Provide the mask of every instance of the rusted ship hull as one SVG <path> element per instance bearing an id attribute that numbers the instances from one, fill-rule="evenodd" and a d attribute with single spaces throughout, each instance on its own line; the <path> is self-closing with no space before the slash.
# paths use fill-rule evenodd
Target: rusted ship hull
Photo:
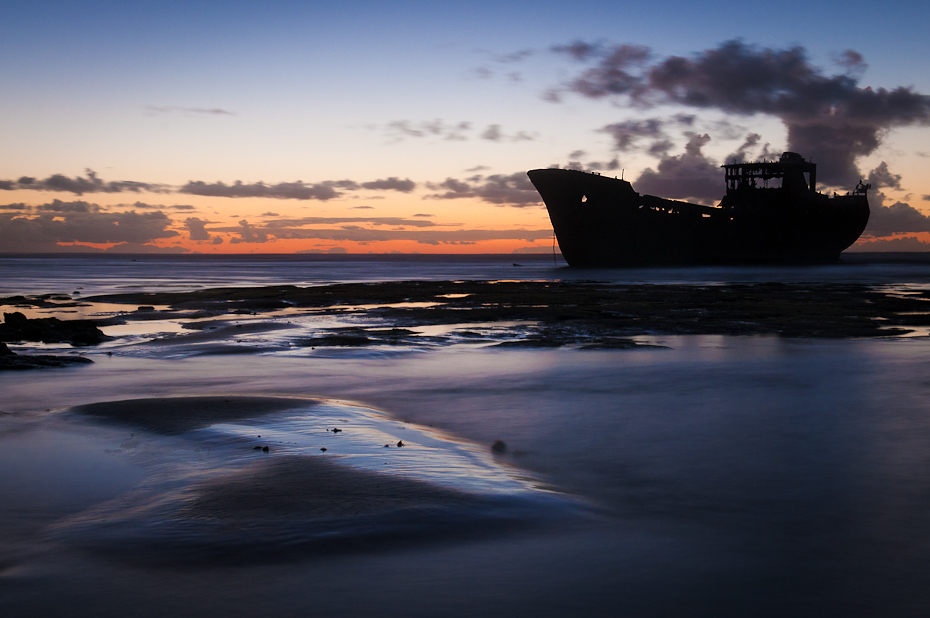
<path id="1" fill-rule="evenodd" d="M 539 169 L 527 173 L 545 202 L 563 257 L 573 267 L 615 267 L 656 265 L 785 263 L 804 264 L 837 262 L 842 252 L 859 238 L 869 220 L 869 206 L 865 193 L 830 197 L 814 192 L 792 195 L 790 188 L 764 189 L 757 191 L 742 204 L 736 195 L 715 207 L 705 206 L 638 194 L 627 181 L 573 170 Z"/>

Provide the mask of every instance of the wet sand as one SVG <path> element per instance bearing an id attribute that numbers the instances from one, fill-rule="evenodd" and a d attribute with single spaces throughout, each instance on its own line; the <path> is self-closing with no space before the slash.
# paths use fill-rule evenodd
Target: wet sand
<path id="1" fill-rule="evenodd" d="M 657 286 L 640 292 L 625 286 L 432 282 L 383 287 L 258 288 L 175 296 L 122 296 L 127 311 L 98 316 L 102 322 L 146 325 L 158 314 L 196 336 L 130 330 L 96 347 L 76 349 L 65 343 L 55 353 L 87 355 L 94 364 L 0 376 L 5 416 L 0 414 L 0 491 L 9 498 L 0 511 L 0 594 L 6 607 L 22 615 L 230 615 L 331 613 L 392 616 L 635 615 L 663 616 L 924 615 L 930 606 L 930 556 L 927 533 L 930 424 L 927 339 L 900 334 L 925 327 L 925 292 L 858 286 Z M 49 349 L 14 344 L 21 355 Z M 496 439 L 508 445 L 503 455 L 490 451 Z M 137 304 L 160 308 L 137 313 Z"/>

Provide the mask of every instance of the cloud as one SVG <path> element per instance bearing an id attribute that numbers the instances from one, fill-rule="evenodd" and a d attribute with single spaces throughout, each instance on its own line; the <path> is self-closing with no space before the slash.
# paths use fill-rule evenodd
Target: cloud
<path id="1" fill-rule="evenodd" d="M 887 130 L 898 126 L 930 124 L 930 98 L 909 87 L 883 88 L 860 87 L 856 76 L 850 72 L 828 76 L 810 62 L 804 48 L 777 49 L 760 47 L 734 40 L 726 42 L 716 48 L 698 52 L 689 57 L 671 56 L 653 61 L 649 48 L 627 45 L 601 47 L 585 53 L 585 59 L 597 58 L 596 65 L 583 71 L 562 89 L 593 99 L 608 97 L 625 101 L 630 107 L 643 108 L 671 104 L 743 115 L 766 114 L 780 119 L 787 129 L 788 147 L 819 163 L 818 176 L 825 184 L 842 185 L 854 184 L 861 177 L 855 163 L 858 159 L 875 151 Z M 857 52 L 848 49 L 840 58 L 846 68 L 862 68 L 865 62 Z M 561 100 L 561 90 L 547 96 L 551 100 Z"/>
<path id="2" fill-rule="evenodd" d="M 307 200 L 311 199 L 325 201 L 340 196 L 338 192 L 330 186 L 321 183 L 315 184 L 306 184 L 301 181 L 293 182 L 285 182 L 272 185 L 267 185 L 262 182 L 250 184 L 245 184 L 238 180 L 229 186 L 222 182 L 208 183 L 201 181 L 190 181 L 179 189 L 179 193 L 204 196 L 237 198 L 246 197 L 265 197 L 281 199 L 288 199 Z"/>
<path id="3" fill-rule="evenodd" d="M 69 192 L 79 196 L 88 193 L 152 192 L 157 193 L 167 193 L 170 189 L 166 185 L 129 181 L 114 181 L 106 182 L 99 178 L 94 170 L 86 169 L 85 176 L 78 176 L 71 178 L 61 174 L 54 174 L 43 180 L 24 176 L 15 181 L 8 180 L 0 182 L 0 190 L 24 190 Z"/>
<path id="4" fill-rule="evenodd" d="M 455 179 L 451 177 L 440 183 L 426 183 L 430 189 L 439 192 L 427 196 L 427 199 L 444 199 L 477 198 L 489 203 L 521 207 L 538 205 L 542 203 L 540 197 L 524 172 L 517 172 L 510 175 L 492 175 L 485 177 L 479 175 L 463 180 Z"/>
<path id="5" fill-rule="evenodd" d="M 416 123 L 406 120 L 396 120 L 387 124 L 385 130 L 388 135 L 398 140 L 407 137 L 439 137 L 446 140 L 456 141 L 468 139 L 464 134 L 471 130 L 472 122 L 464 121 L 448 124 L 439 118 L 435 120 Z"/>
<path id="6" fill-rule="evenodd" d="M 647 167 L 633 184 L 637 191 L 672 199 L 692 199 L 702 202 L 713 202 L 719 200 L 722 196 L 719 165 L 702 154 L 702 149 L 710 140 L 709 135 L 688 132 L 689 140 L 684 153 L 678 156 L 665 156 L 659 162 L 656 170 Z"/>
<path id="7" fill-rule="evenodd" d="M 28 216 L 12 213 L 0 215 L 0 245 L 8 251 L 25 251 L 58 250 L 58 243 L 128 243 L 143 244 L 160 239 L 176 237 L 179 233 L 168 228 L 172 223 L 171 219 L 161 211 L 138 213 L 134 211 L 120 212 L 99 212 L 99 207 L 81 202 L 64 203 L 57 201 L 36 207 L 38 215 Z"/>
<path id="8" fill-rule="evenodd" d="M 311 184 L 302 181 L 267 184 L 261 181 L 249 184 L 238 180 L 229 185 L 222 182 L 208 183 L 201 181 L 190 181 L 179 189 L 179 193 L 212 197 L 245 198 L 263 197 L 267 198 L 326 201 L 343 195 L 342 191 L 355 191 L 360 189 L 373 190 L 390 190 L 408 193 L 416 188 L 416 183 L 409 179 L 400 179 L 395 177 L 360 183 L 352 180 L 332 180 Z"/>
<path id="9" fill-rule="evenodd" d="M 930 251 L 930 242 L 921 241 L 917 236 L 900 236 L 896 237 L 869 240 L 867 239 L 861 240 L 848 250 L 855 252 L 919 252 Z"/>
<path id="10" fill-rule="evenodd" d="M 264 243 L 269 241 L 268 235 L 260 229 L 255 229 L 245 220 L 240 220 L 239 227 L 233 228 L 221 228 L 221 231 L 228 231 L 238 233 L 240 237 L 231 239 L 232 244 L 247 243 Z"/>
<path id="11" fill-rule="evenodd" d="M 663 123 L 658 117 L 644 120 L 629 120 L 604 126 L 598 131 L 607 133 L 613 137 L 615 145 L 614 149 L 620 151 L 628 151 L 640 138 L 650 138 L 656 140 L 665 136 L 662 129 Z"/>
<path id="12" fill-rule="evenodd" d="M 439 119 L 431 121 L 416 123 L 405 120 L 399 120 L 388 123 L 384 132 L 395 141 L 400 141 L 405 138 L 417 138 L 436 137 L 450 141 L 467 141 L 473 133 L 473 123 L 466 121 L 448 124 Z M 512 134 L 505 133 L 500 124 L 490 124 L 477 136 L 483 139 L 499 143 L 507 141 L 513 142 L 536 140 L 537 134 L 522 130 Z"/>
<path id="13" fill-rule="evenodd" d="M 601 55 L 602 51 L 602 46 L 597 43 L 588 43 L 579 40 L 567 45 L 557 46 L 550 47 L 551 51 L 558 53 L 565 54 L 578 61 L 584 61 L 596 56 Z"/>
<path id="14" fill-rule="evenodd" d="M 219 108 L 194 108 L 174 106 L 157 106 L 149 105 L 144 108 L 148 115 L 181 114 L 188 116 L 234 116 L 238 114 L 234 112 Z"/>
<path id="15" fill-rule="evenodd" d="M 836 64 L 849 70 L 858 72 L 863 71 L 869 66 L 864 62 L 864 57 L 859 53 L 851 49 L 848 49 L 843 52 L 835 56 L 833 59 Z"/>
<path id="16" fill-rule="evenodd" d="M 409 179 L 405 179 L 401 180 L 396 177 L 390 177 L 385 179 L 381 179 L 369 182 L 361 183 L 360 187 L 364 189 L 375 190 L 391 190 L 408 193 L 414 190 L 416 183 Z"/>
<path id="17" fill-rule="evenodd" d="M 211 223 L 210 221 L 205 221 L 195 217 L 190 217 L 185 220 L 185 226 L 189 233 L 190 240 L 195 241 L 208 241 L 212 239 L 209 233 L 205 228 L 205 225 Z"/>
<path id="18" fill-rule="evenodd" d="M 613 95 L 626 94 L 639 95 L 643 88 L 643 76 L 638 72 L 652 56 L 651 51 L 647 46 L 623 44 L 605 48 L 598 47 L 587 56 L 590 57 L 596 54 L 600 59 L 598 66 L 586 70 L 570 84 L 570 90 L 590 98 L 601 98 Z"/>
<path id="19" fill-rule="evenodd" d="M 930 218 L 907 203 L 896 202 L 890 206 L 884 206 L 880 204 L 872 204 L 870 217 L 864 235 L 876 237 L 899 233 L 930 232 Z"/>
<path id="20" fill-rule="evenodd" d="M 304 217 L 293 219 L 281 219 L 266 221 L 264 225 L 268 227 L 297 227 L 311 225 L 332 225 L 346 223 L 354 224 L 361 223 L 366 223 L 378 226 L 401 226 L 424 227 L 432 227 L 437 225 L 430 221 L 397 217 Z"/>
<path id="21" fill-rule="evenodd" d="M 902 190 L 900 183 L 902 176 L 897 174 L 894 174 L 890 171 L 886 162 L 882 161 L 878 166 L 869 173 L 867 182 L 872 185 L 872 189 L 891 188 L 897 190 Z"/>

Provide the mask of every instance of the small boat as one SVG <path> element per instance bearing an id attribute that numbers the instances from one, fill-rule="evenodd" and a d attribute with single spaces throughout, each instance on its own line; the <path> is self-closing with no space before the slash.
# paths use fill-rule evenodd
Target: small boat
<path id="1" fill-rule="evenodd" d="M 828 196 L 816 191 L 816 166 L 797 153 L 786 152 L 776 161 L 744 162 L 723 165 L 727 192 L 717 206 L 707 206 L 636 193 L 630 182 L 593 173 L 564 169 L 535 169 L 527 174 L 544 201 L 563 257 L 572 267 L 607 267 L 708 264 L 811 264 L 839 262 L 840 254 L 860 237 L 869 220 L 868 185 L 860 182 L 850 194 Z"/>

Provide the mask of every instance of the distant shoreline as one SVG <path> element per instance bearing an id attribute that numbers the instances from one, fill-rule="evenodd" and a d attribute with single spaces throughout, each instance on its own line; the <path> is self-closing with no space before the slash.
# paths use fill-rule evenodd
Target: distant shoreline
<path id="1" fill-rule="evenodd" d="M 0 259 L 21 258 L 47 258 L 60 259 L 65 257 L 77 259 L 144 260 L 240 260 L 245 259 L 257 261 L 308 261 L 312 262 L 363 261 L 486 261 L 543 262 L 552 261 L 554 255 L 550 253 L 467 254 L 425 253 L 344 253 L 336 254 L 314 253 L 305 254 L 283 253 L 272 253 L 252 254 L 248 253 L 224 254 L 121 253 L 95 253 L 74 252 L 46 253 L 0 253 Z M 842 253 L 840 263 L 860 264 L 877 263 L 930 263 L 930 252 L 854 252 Z M 556 253 L 554 257 L 564 262 L 560 253 Z"/>

